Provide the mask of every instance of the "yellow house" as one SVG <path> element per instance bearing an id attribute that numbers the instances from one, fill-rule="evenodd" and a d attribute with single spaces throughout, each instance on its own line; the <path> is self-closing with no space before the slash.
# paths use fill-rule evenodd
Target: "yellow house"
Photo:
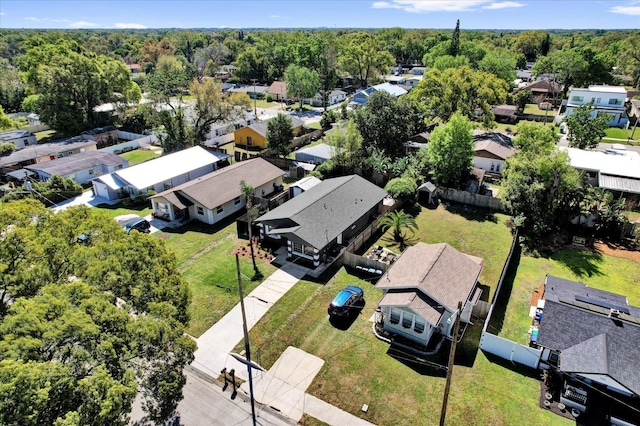
<path id="1" fill-rule="evenodd" d="M 268 121 L 260 121 L 237 130 L 234 133 L 234 141 L 236 146 L 258 149 L 267 149 L 267 137 Z M 296 117 L 291 117 L 294 136 L 299 135 L 302 131 L 304 122 Z"/>

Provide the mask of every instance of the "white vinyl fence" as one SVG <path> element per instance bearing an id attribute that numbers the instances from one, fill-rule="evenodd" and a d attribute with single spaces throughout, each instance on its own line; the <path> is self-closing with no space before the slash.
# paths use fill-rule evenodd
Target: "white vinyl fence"
<path id="1" fill-rule="evenodd" d="M 480 349 L 504 359 L 521 364 L 525 366 L 537 369 L 540 359 L 542 353 L 542 349 L 538 349 L 522 345 L 487 332 L 483 331 L 481 336 L 480 345 Z"/>

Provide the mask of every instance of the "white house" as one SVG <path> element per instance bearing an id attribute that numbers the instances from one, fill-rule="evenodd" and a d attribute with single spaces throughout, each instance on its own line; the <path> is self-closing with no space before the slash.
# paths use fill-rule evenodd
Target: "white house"
<path id="1" fill-rule="evenodd" d="M 161 192 L 197 178 L 216 170 L 221 162 L 229 158 L 229 155 L 221 153 L 212 153 L 201 147 L 196 146 L 142 163 L 134 166 L 101 176 L 92 181 L 94 193 L 98 196 L 111 200 L 120 199 L 120 194 L 125 193 L 134 196 L 140 194 L 146 194 L 150 191 Z"/>
<path id="2" fill-rule="evenodd" d="M 474 150 L 473 167 L 497 174 L 501 174 L 504 169 L 505 160 L 514 155 L 517 150 L 513 145 L 510 137 L 501 133 L 485 133 L 473 137 L 475 145 Z"/>
<path id="3" fill-rule="evenodd" d="M 151 197 L 154 215 L 171 221 L 183 217 L 193 218 L 208 224 L 214 224 L 245 207 L 246 200 L 241 191 L 241 180 L 254 188 L 254 196 L 261 197 L 273 192 L 275 188 L 282 188 L 282 183 L 284 172 L 280 169 L 261 158 L 255 158 L 225 167 L 175 187 Z"/>
<path id="4" fill-rule="evenodd" d="M 482 259 L 462 253 L 446 243 L 430 244 L 420 242 L 413 246 L 410 246 L 382 276 L 374 287 L 383 291 L 383 296 L 378 305 L 382 313 L 383 328 L 390 333 L 401 336 L 426 347 L 435 334 L 451 339 L 454 331 L 453 327 L 458 309 L 458 301 L 463 303 L 460 319 L 462 323 L 468 323 L 471 317 L 472 309 L 479 299 L 482 291 L 477 286 L 477 281 L 482 269 L 481 265 Z"/>
<path id="5" fill-rule="evenodd" d="M 609 190 L 627 198 L 627 203 L 633 203 L 637 205 L 640 200 L 640 156 L 638 152 L 622 149 L 609 149 L 605 151 L 592 151 L 560 147 L 568 152 L 571 166 L 585 173 L 589 184 Z"/>
<path id="6" fill-rule="evenodd" d="M 0 144 L 10 143 L 14 144 L 16 149 L 19 149 L 29 145 L 36 145 L 37 141 L 36 137 L 33 133 L 29 132 L 21 131 L 15 131 L 17 132 L 12 132 L 0 134 Z"/>
<path id="7" fill-rule="evenodd" d="M 625 109 L 625 103 L 627 96 L 627 92 L 625 88 L 620 86 L 592 85 L 587 88 L 575 88 L 570 91 L 568 100 L 566 100 L 566 108 L 565 117 L 570 116 L 575 108 L 593 101 L 593 108 L 592 117 L 602 114 L 606 114 L 609 118 L 609 125 L 616 127 L 626 127 L 629 121 Z"/>
<path id="8" fill-rule="evenodd" d="M 23 167 L 37 174 L 41 181 L 47 181 L 54 175 L 72 179 L 82 185 L 88 183 L 93 179 L 101 175 L 114 172 L 128 167 L 128 160 L 115 154 L 101 151 L 86 151 L 69 156 L 60 158 L 54 160 Z"/>
<path id="9" fill-rule="evenodd" d="M 334 105 L 344 101 L 346 99 L 347 93 L 341 90 L 336 89 L 330 92 L 327 97 L 327 105 Z M 322 93 L 317 93 L 313 98 L 305 99 L 304 102 L 313 106 L 318 107 L 323 106 Z"/>

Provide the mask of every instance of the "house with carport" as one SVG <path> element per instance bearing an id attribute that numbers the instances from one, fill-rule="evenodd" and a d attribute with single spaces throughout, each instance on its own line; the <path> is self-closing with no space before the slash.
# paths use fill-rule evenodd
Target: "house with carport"
<path id="1" fill-rule="evenodd" d="M 473 306 L 479 301 L 482 291 L 478 286 L 478 279 L 482 269 L 482 259 L 463 253 L 446 243 L 430 244 L 420 242 L 407 248 L 376 283 L 375 288 L 383 291 L 383 295 L 378 305 L 382 315 L 382 325 L 384 330 L 393 335 L 406 339 L 426 348 L 434 336 L 449 339 L 453 338 L 455 318 L 458 313 L 458 303 L 462 301 L 462 310 L 460 314 L 461 326 L 470 323 Z"/>
<path id="2" fill-rule="evenodd" d="M 246 198 L 241 191 L 241 181 L 245 181 L 249 185 L 253 187 L 255 197 L 263 198 L 276 191 L 280 191 L 284 174 L 282 170 L 261 158 L 256 158 L 230 165 L 150 197 L 154 216 L 160 218 L 171 221 L 184 218 L 196 219 L 202 222 L 212 225 L 246 207 Z"/>
<path id="3" fill-rule="evenodd" d="M 357 175 L 351 175 L 325 180 L 310 188 L 276 208 L 257 218 L 255 222 L 260 226 L 260 237 L 262 241 L 286 247 L 288 257 L 298 259 L 317 267 L 330 262 L 332 258 L 379 215 L 383 208 L 382 202 L 388 194 L 381 188 Z"/>
<path id="4" fill-rule="evenodd" d="M 211 152 L 199 146 L 190 148 L 167 155 L 98 177 L 92 181 L 93 188 L 95 195 L 110 200 L 116 200 L 126 196 L 147 195 L 151 191 L 158 193 L 192 180 L 211 172 L 228 163 L 230 155 L 217 152 Z"/>
<path id="5" fill-rule="evenodd" d="M 584 173 L 588 184 L 611 191 L 616 198 L 623 196 L 626 200 L 627 208 L 631 209 L 640 205 L 640 155 L 637 151 L 626 150 L 624 145 L 613 144 L 611 149 L 600 151 L 583 150 L 575 148 L 560 147 L 561 150 L 565 150 L 568 154 L 571 166 Z"/>
<path id="6" fill-rule="evenodd" d="M 109 152 L 99 151 L 88 151 L 33 165 L 25 166 L 25 169 L 35 173 L 41 181 L 47 181 L 54 175 L 72 179 L 81 185 L 87 184 L 93 179 L 104 174 L 111 173 L 128 167 L 129 163 L 127 159 L 118 155 Z"/>

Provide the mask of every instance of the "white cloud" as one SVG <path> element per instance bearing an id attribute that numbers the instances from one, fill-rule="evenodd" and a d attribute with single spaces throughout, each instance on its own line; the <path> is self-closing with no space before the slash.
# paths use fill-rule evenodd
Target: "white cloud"
<path id="1" fill-rule="evenodd" d="M 631 15 L 635 16 L 640 15 L 640 2 L 636 1 L 631 1 L 625 6 L 614 6 L 609 9 L 610 13 L 614 13 L 627 15 Z"/>
<path id="2" fill-rule="evenodd" d="M 525 4 L 517 2 L 509 1 L 506 1 L 502 2 L 494 2 L 488 5 L 481 7 L 484 9 L 498 9 L 513 8 L 517 8 L 525 6 Z"/>
<path id="3" fill-rule="evenodd" d="M 390 8 L 399 9 L 407 12 L 414 13 L 436 12 L 441 11 L 450 12 L 467 11 L 471 11 L 484 4 L 489 2 L 489 0 L 409 0 L 392 0 L 391 2 L 385 1 L 378 1 L 373 3 L 372 7 L 377 9 Z"/>
<path id="4" fill-rule="evenodd" d="M 115 28 L 124 29 L 145 29 L 148 27 L 144 25 L 137 23 L 115 23 L 114 26 Z"/>
<path id="5" fill-rule="evenodd" d="M 41 18 L 29 16 L 24 18 L 26 20 L 34 22 L 54 22 L 63 23 L 72 22 L 68 19 L 64 19 L 48 18 Z"/>
<path id="6" fill-rule="evenodd" d="M 75 21 L 77 22 L 70 23 L 69 26 L 71 28 L 91 28 L 98 27 L 98 24 L 90 22 L 84 21 Z"/>
<path id="7" fill-rule="evenodd" d="M 4 12 L 0 12 L 0 16 L 4 16 L 6 14 Z"/>
<path id="8" fill-rule="evenodd" d="M 288 17 L 279 15 L 270 15 L 270 18 L 277 19 L 289 19 Z"/>

